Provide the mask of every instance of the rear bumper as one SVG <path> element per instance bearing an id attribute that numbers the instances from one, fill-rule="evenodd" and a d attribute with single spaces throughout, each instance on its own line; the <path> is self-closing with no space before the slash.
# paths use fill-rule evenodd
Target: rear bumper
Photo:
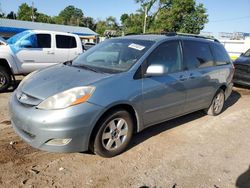
<path id="1" fill-rule="evenodd" d="M 26 106 L 20 103 L 16 98 L 15 93 L 13 93 L 9 104 L 10 110 L 11 122 L 14 129 L 17 134 L 26 142 L 35 148 L 47 151 L 54 152 L 75 152 L 84 151 L 88 150 L 89 140 L 91 132 L 97 120 L 98 116 L 101 112 L 102 108 L 96 105 L 88 103 L 84 103 L 80 105 L 75 106 L 60 110 L 39 110 L 34 107 Z M 72 140 L 67 144 L 63 145 L 49 145 L 48 142 L 54 139 L 68 139 Z"/>

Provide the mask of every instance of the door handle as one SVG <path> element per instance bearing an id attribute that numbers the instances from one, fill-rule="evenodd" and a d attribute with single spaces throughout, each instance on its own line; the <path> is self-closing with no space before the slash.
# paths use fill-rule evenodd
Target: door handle
<path id="1" fill-rule="evenodd" d="M 55 54 L 55 52 L 47 51 L 47 54 L 51 54 L 51 55 Z"/>

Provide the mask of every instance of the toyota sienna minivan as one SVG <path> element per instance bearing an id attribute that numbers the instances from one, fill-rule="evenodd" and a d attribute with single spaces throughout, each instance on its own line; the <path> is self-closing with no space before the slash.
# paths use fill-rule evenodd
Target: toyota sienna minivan
<path id="1" fill-rule="evenodd" d="M 112 157 L 119 154 L 125 150 L 131 140 L 133 133 L 139 132 L 148 127 L 198 110 L 204 110 L 207 114 L 215 116 L 222 112 L 224 103 L 232 91 L 232 81 L 234 70 L 230 58 L 222 45 L 216 40 L 193 35 L 181 34 L 172 34 L 168 35 L 133 35 L 107 40 L 90 49 L 71 62 L 67 62 L 34 72 L 27 76 L 12 95 L 10 102 L 11 123 L 17 134 L 25 141 L 32 146 L 39 149 L 54 152 L 76 152 L 90 150 L 103 157 Z"/>

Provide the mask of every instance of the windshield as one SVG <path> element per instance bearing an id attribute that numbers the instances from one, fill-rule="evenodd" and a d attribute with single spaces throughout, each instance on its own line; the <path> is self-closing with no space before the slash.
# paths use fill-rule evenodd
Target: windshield
<path id="1" fill-rule="evenodd" d="M 145 53 L 153 44 L 155 42 L 149 41 L 138 40 L 124 39 L 110 39 L 101 43 L 90 49 L 81 55 L 73 61 L 72 65 L 77 66 L 88 67 L 96 70 L 102 72 L 111 73 L 115 73 L 124 72 L 130 69 Z"/>
<path id="2" fill-rule="evenodd" d="M 21 39 L 21 38 L 30 33 L 30 31 L 26 31 L 19 33 L 13 36 L 7 40 L 8 44 L 14 44 Z"/>
<path id="3" fill-rule="evenodd" d="M 250 49 L 246 52 L 245 53 L 243 56 L 248 57 L 250 57 Z"/>

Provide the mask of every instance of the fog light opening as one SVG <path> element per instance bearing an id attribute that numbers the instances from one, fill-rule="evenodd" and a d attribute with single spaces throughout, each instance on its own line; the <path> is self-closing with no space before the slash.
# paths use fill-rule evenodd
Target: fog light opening
<path id="1" fill-rule="evenodd" d="M 67 138 L 65 139 L 51 139 L 46 142 L 46 145 L 57 146 L 64 146 L 70 143 L 72 139 L 71 138 Z"/>

